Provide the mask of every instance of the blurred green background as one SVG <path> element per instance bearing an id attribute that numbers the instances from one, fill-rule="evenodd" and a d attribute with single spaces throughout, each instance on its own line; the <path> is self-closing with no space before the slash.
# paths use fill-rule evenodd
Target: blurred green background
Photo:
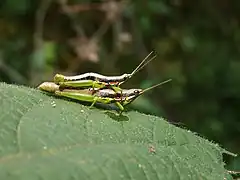
<path id="1" fill-rule="evenodd" d="M 146 113 L 165 117 L 171 122 L 196 132 L 200 135 L 218 143 L 232 152 L 236 153 L 240 152 L 240 101 L 240 0 L 205 0 L 199 1 L 183 0 L 113 1 L 109 0 L 101 1 L 79 0 L 40 0 L 36 1 L 24 0 L 0 0 L 0 81 L 34 87 L 44 81 L 51 81 L 55 73 L 62 73 L 66 75 L 74 75 L 89 72 L 96 72 L 106 75 L 118 75 L 131 72 L 151 50 L 157 51 L 157 58 L 132 78 L 124 84 L 124 88 L 145 88 L 172 77 L 172 82 L 151 91 L 134 102 L 131 108 Z M 240 170 L 240 158 L 225 157 L 228 169 L 235 170 Z"/>

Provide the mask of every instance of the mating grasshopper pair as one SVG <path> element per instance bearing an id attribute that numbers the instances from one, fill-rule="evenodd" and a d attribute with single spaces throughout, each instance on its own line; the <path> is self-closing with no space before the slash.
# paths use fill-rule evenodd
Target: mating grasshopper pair
<path id="1" fill-rule="evenodd" d="M 124 106 L 129 104 L 142 94 L 147 91 L 170 81 L 171 79 L 155 85 L 151 87 L 144 90 L 140 89 L 121 89 L 120 86 L 122 84 L 132 77 L 136 73 L 149 63 L 149 62 L 157 56 L 155 56 L 148 61 L 144 65 L 144 63 L 152 53 L 152 51 L 135 69 L 131 74 L 124 74 L 120 76 L 105 76 L 95 73 L 86 73 L 81 75 L 73 76 L 65 76 L 60 74 L 56 74 L 54 78 L 54 82 L 45 82 L 37 87 L 41 90 L 53 93 L 58 96 L 65 97 L 76 100 L 87 102 L 91 102 L 91 108 L 96 102 L 106 104 L 115 103 L 119 108 L 121 112 L 124 110 Z"/>

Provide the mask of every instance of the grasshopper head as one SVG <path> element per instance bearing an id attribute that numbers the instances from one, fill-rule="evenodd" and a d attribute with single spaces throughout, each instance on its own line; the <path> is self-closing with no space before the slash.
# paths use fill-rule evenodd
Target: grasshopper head
<path id="1" fill-rule="evenodd" d="M 127 89 L 129 90 L 124 90 L 122 91 L 123 95 L 124 98 L 125 96 L 125 100 L 123 101 L 123 105 L 125 105 L 129 104 L 135 100 L 137 98 L 143 93 L 143 90 L 141 89 Z"/>
<path id="2" fill-rule="evenodd" d="M 128 74 L 126 73 L 124 74 L 119 77 L 121 80 L 119 83 L 119 85 L 123 84 L 123 83 L 132 77 L 132 74 Z"/>
<path id="3" fill-rule="evenodd" d="M 39 89 L 43 91 L 46 91 L 52 93 L 53 93 L 59 89 L 59 86 L 52 82 L 45 82 L 41 84 L 38 86 L 38 90 Z"/>
<path id="4" fill-rule="evenodd" d="M 122 89 L 122 93 L 123 97 L 126 97 L 139 96 L 143 90 L 141 89 Z"/>
<path id="5" fill-rule="evenodd" d="M 123 101 L 123 105 L 125 105 L 129 104 L 139 97 L 141 95 L 157 87 L 170 81 L 172 80 L 170 79 L 168 80 L 167 80 L 158 84 L 152 86 L 143 90 L 141 89 L 134 89 L 124 90 L 123 92 L 123 96 L 125 96 L 125 100 Z"/>
<path id="6" fill-rule="evenodd" d="M 55 83 L 64 82 L 64 80 L 65 80 L 63 75 L 60 74 L 56 74 L 54 77 L 54 81 Z"/>

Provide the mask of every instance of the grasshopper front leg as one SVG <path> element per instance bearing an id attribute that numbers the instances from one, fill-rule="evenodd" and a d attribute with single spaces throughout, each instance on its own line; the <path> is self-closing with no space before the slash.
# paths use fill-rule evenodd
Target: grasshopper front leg
<path id="1" fill-rule="evenodd" d="M 124 110 L 124 108 L 120 102 L 115 102 L 116 106 L 118 106 L 120 110 L 120 115 Z"/>
<path id="2" fill-rule="evenodd" d="M 105 104 L 111 103 L 113 100 L 112 98 L 104 98 L 106 99 L 109 99 L 108 103 L 107 103 L 105 99 L 104 101 L 104 103 L 103 101 L 103 98 L 99 97 L 95 97 L 92 104 L 91 104 L 90 108 L 92 108 L 96 103 L 97 102 L 103 103 Z M 121 112 L 124 111 L 124 108 L 120 102 L 116 101 L 115 104 L 120 110 Z"/>
<path id="3" fill-rule="evenodd" d="M 90 107 L 91 108 L 95 105 L 98 100 L 98 97 L 94 97 L 93 101 Z"/>

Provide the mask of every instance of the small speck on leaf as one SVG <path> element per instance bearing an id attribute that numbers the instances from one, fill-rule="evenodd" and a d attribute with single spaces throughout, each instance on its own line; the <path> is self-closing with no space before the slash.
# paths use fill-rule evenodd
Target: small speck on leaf
<path id="1" fill-rule="evenodd" d="M 156 150 L 154 146 L 152 145 L 150 145 L 149 148 L 149 152 L 152 153 L 156 153 Z"/>
<path id="2" fill-rule="evenodd" d="M 55 101 L 52 101 L 51 103 L 52 107 L 54 107 L 55 109 L 56 105 Z"/>

